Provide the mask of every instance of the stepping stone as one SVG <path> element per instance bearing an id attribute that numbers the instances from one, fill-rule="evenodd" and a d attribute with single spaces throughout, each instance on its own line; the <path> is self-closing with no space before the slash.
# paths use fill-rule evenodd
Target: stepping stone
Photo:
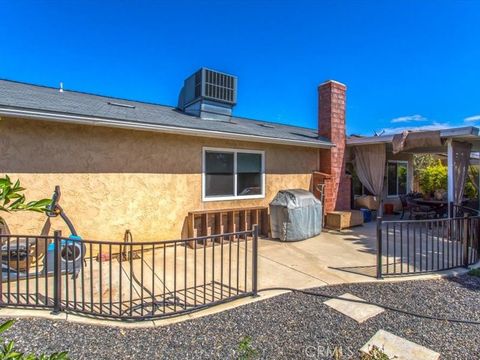
<path id="1" fill-rule="evenodd" d="M 432 350 L 381 329 L 359 350 L 366 354 L 374 345 L 381 350 L 390 358 L 395 357 L 396 360 L 409 360 L 413 359 L 418 360 L 439 360 L 440 354 Z"/>
<path id="2" fill-rule="evenodd" d="M 330 307 L 355 320 L 359 323 L 361 323 L 385 311 L 383 308 L 373 305 L 359 303 L 337 299 L 331 299 L 324 302 L 324 304 Z M 338 297 L 345 299 L 364 300 L 360 298 L 349 293 L 346 293 Z"/>

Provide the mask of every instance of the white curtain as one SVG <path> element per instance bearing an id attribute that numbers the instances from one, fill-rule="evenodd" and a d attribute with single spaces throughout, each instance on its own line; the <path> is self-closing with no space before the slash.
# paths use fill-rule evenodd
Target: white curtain
<path id="1" fill-rule="evenodd" d="M 470 158 L 472 143 L 454 142 L 452 144 L 453 149 L 454 163 L 454 204 L 461 205 L 463 198 L 465 185 L 468 174 L 468 170 L 470 163 Z"/>
<path id="2" fill-rule="evenodd" d="M 372 145 L 354 146 L 354 163 L 356 174 L 363 185 L 373 194 L 378 197 L 380 201 L 383 192 L 385 172 L 386 162 L 386 149 L 385 144 L 376 144 Z"/>

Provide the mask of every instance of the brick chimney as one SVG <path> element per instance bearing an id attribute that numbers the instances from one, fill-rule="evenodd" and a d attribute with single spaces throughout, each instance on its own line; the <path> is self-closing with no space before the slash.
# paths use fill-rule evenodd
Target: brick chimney
<path id="1" fill-rule="evenodd" d="M 319 85 L 318 90 L 318 135 L 330 139 L 335 146 L 330 149 L 321 149 L 319 169 L 321 174 L 320 179 L 325 183 L 324 196 L 324 203 L 325 213 L 336 210 L 350 210 L 351 177 L 345 174 L 345 169 L 346 128 L 345 123 L 346 95 L 346 85 L 330 80 Z"/>

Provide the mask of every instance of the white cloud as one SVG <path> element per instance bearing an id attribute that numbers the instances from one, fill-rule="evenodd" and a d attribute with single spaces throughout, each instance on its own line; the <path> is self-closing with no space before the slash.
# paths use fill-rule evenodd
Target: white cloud
<path id="1" fill-rule="evenodd" d="M 391 134 L 400 133 L 404 131 L 410 130 L 411 131 L 427 131 L 445 129 L 451 127 L 448 123 L 436 123 L 434 122 L 433 124 L 413 127 L 403 126 L 405 127 L 397 127 L 385 128 L 381 130 L 384 131 L 384 134 Z"/>
<path id="2" fill-rule="evenodd" d="M 391 123 L 398 123 L 411 122 L 415 122 L 428 121 L 426 120 L 428 119 L 423 116 L 418 114 L 414 114 L 416 115 L 403 116 L 395 118 L 391 120 Z"/>
<path id="3" fill-rule="evenodd" d="M 463 120 L 466 122 L 471 122 L 480 121 L 480 115 L 475 115 L 473 116 L 467 117 Z"/>

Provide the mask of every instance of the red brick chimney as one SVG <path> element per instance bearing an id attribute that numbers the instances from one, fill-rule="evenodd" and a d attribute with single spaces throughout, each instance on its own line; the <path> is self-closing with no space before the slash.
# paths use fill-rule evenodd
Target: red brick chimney
<path id="1" fill-rule="evenodd" d="M 324 203 L 325 213 L 335 210 L 346 210 L 350 209 L 350 203 L 351 181 L 350 176 L 346 175 L 345 170 L 346 129 L 345 122 L 346 94 L 346 85 L 330 80 L 319 85 L 318 90 L 318 135 L 329 139 L 335 146 L 330 149 L 324 149 L 320 150 L 320 160 L 319 169 L 323 176 L 323 182 L 325 183 L 324 196 Z"/>

